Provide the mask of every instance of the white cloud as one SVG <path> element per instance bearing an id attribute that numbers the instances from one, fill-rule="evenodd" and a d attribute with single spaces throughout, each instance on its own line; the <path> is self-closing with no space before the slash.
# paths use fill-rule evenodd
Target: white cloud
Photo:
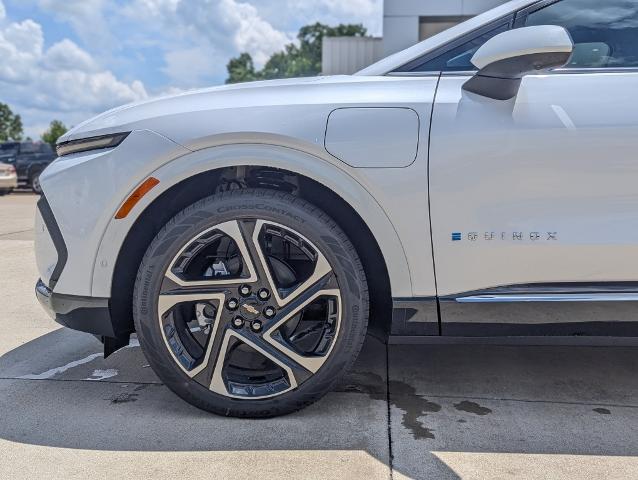
<path id="1" fill-rule="evenodd" d="M 273 54 L 294 40 L 299 27 L 319 21 L 331 25 L 342 23 L 364 23 L 372 34 L 381 34 L 383 0 L 129 0 L 125 2 L 109 0 L 21 0 L 21 6 L 28 6 L 56 20 L 45 24 L 47 29 L 43 34 L 41 25 L 31 20 L 11 22 L 11 4 L 7 14 L 4 0 L 0 0 L 0 101 L 8 102 L 23 116 L 30 134 L 58 116 L 71 125 L 110 107 L 148 97 L 145 85 L 133 78 L 143 77 L 155 93 L 199 87 L 224 82 L 228 60 L 244 51 L 250 52 L 259 68 Z M 59 33 L 61 26 L 73 29 L 73 36 Z"/>
<path id="2" fill-rule="evenodd" d="M 23 114 L 29 135 L 36 135 L 42 132 L 33 132 L 34 125 L 42 125 L 56 117 L 68 122 L 77 122 L 80 115 L 85 118 L 99 112 L 115 106 L 143 99 L 148 96 L 143 84 L 137 81 L 129 83 L 119 81 L 111 71 L 100 68 L 97 63 L 90 55 L 71 40 L 65 39 L 46 49 L 41 25 L 31 20 L 26 20 L 21 22 L 10 22 L 0 28 L 0 89 L 3 93 L 2 101 L 7 102 L 19 113 Z"/>
<path id="3" fill-rule="evenodd" d="M 207 40 L 213 42 L 215 47 L 220 50 L 228 48 L 241 50 L 250 48 L 257 57 L 261 51 L 267 51 L 271 54 L 290 40 L 289 36 L 275 28 L 260 16 L 259 9 L 253 5 L 254 2 L 238 0 L 135 0 L 129 5 L 124 7 L 121 12 L 130 18 L 152 18 L 154 22 L 160 21 L 163 28 L 170 25 L 172 34 L 176 34 L 193 39 L 194 34 L 198 40 Z"/>
<path id="4" fill-rule="evenodd" d="M 4 28 L 0 28 L 0 56 L 3 60 L 0 63 L 0 81 L 11 82 L 24 82 L 31 73 L 31 67 L 36 63 L 42 55 L 42 51 L 44 42 L 43 33 L 40 25 L 30 20 L 26 20 L 19 23 L 12 23 Z"/>
<path id="5" fill-rule="evenodd" d="M 100 70 L 97 64 L 90 54 L 68 39 L 64 39 L 50 47 L 46 53 L 43 63 L 49 70 L 77 70 L 87 72 L 94 72 Z"/>
<path id="6" fill-rule="evenodd" d="M 251 54 L 258 68 L 262 67 L 272 54 L 283 49 L 286 44 L 294 42 L 300 26 L 320 21 L 332 25 L 340 23 L 364 23 L 369 26 L 371 34 L 380 34 L 382 19 L 382 0 L 133 0 L 117 8 L 103 0 L 31 0 L 53 11 L 53 6 L 62 5 L 64 10 L 56 13 L 59 18 L 71 23 L 87 46 L 96 41 L 86 37 L 85 30 L 87 25 L 108 25 L 112 28 L 122 28 L 126 21 L 130 31 L 115 40 L 120 47 L 114 62 L 125 56 L 125 51 L 144 45 L 159 48 L 165 64 L 162 70 L 172 82 L 180 87 L 206 86 L 212 81 L 222 81 L 226 76 L 226 65 L 231 58 L 244 51 Z"/>
<path id="7" fill-rule="evenodd" d="M 107 9 L 115 7 L 114 2 L 109 2 L 106 0 L 38 0 L 39 9 L 49 12 L 57 19 L 62 22 L 66 22 L 70 24 L 84 42 L 91 45 L 95 48 L 104 51 L 110 51 L 114 45 L 119 44 L 108 29 Z"/>
<path id="8" fill-rule="evenodd" d="M 181 86 L 191 87 L 204 84 L 214 75 L 223 75 L 225 70 L 225 63 L 216 61 L 209 48 L 201 47 L 192 47 L 176 50 L 171 50 L 166 53 L 164 58 L 166 65 L 163 70 L 169 77 L 171 81 Z"/>
<path id="9" fill-rule="evenodd" d="M 279 28 L 286 25 L 293 25 L 300 26 L 311 23 L 320 22 L 330 25 L 336 25 L 340 23 L 346 23 L 363 24 L 367 27 L 370 34 L 378 36 L 382 35 L 382 22 L 383 0 L 260 0 L 257 4 L 263 17 Z"/>
<path id="10" fill-rule="evenodd" d="M 257 66 L 263 65 L 273 53 L 281 50 L 291 39 L 284 33 L 275 29 L 272 25 L 260 17 L 257 9 L 252 4 L 237 2 L 233 0 L 221 0 L 219 7 L 219 12 L 227 25 L 234 32 L 233 39 L 234 45 L 238 51 L 251 53 Z"/>
<path id="11" fill-rule="evenodd" d="M 241 52 L 249 52 L 253 57 L 257 66 L 261 67 L 273 53 L 282 50 L 285 45 L 293 40 L 293 36 L 275 28 L 260 15 L 259 9 L 254 6 L 255 2 L 236 0 L 136 0 L 121 11 L 123 15 L 131 19 L 145 18 L 152 27 L 153 35 L 161 42 L 164 53 L 165 66 L 163 70 L 175 84 L 181 87 L 190 87 L 205 85 L 213 78 L 222 79 L 226 77 L 226 65 L 231 58 Z M 170 32 L 168 41 L 166 32 Z"/>
<path id="12" fill-rule="evenodd" d="M 382 0 L 349 0 L 346 2 L 339 0 L 320 0 L 320 3 L 324 3 L 327 6 L 334 9 L 338 12 L 340 8 L 344 13 L 353 14 L 372 15 L 381 13 L 382 5 Z"/>
<path id="13" fill-rule="evenodd" d="M 135 0 L 133 3 L 124 7 L 123 11 L 128 13 L 131 16 L 141 15 L 155 17 L 161 17 L 175 12 L 180 0 Z M 141 19 L 146 17 L 137 17 Z"/>

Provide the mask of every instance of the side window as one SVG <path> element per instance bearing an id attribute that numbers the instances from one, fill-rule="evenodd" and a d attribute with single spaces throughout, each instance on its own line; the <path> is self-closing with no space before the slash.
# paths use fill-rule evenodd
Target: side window
<path id="1" fill-rule="evenodd" d="M 40 153 L 45 154 L 50 154 L 52 153 L 52 149 L 50 145 L 47 143 L 41 143 L 40 146 Z"/>
<path id="2" fill-rule="evenodd" d="M 638 67 L 638 3 L 634 0 L 563 0 L 529 14 L 524 26 L 549 25 L 557 25 L 565 27 L 571 35 L 575 44 L 574 54 L 566 68 L 609 68 Z"/>
<path id="3" fill-rule="evenodd" d="M 20 150 L 21 154 L 31 154 L 38 153 L 39 148 L 37 144 L 30 142 L 26 142 L 21 144 L 21 146 Z"/>
<path id="4" fill-rule="evenodd" d="M 466 71 L 477 70 L 470 61 L 476 51 L 487 41 L 498 34 L 510 29 L 509 24 L 503 24 L 462 43 L 445 52 L 434 58 L 430 58 L 420 62 L 413 62 L 397 70 L 400 72 L 443 72 Z"/>

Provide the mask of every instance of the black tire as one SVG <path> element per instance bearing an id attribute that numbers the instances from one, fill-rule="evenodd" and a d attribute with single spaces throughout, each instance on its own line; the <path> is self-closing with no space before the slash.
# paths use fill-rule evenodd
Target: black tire
<path id="1" fill-rule="evenodd" d="M 0 189 L 0 197 L 6 195 L 10 194 L 12 191 L 12 189 Z"/>
<path id="2" fill-rule="evenodd" d="M 29 179 L 29 186 L 35 194 L 41 195 L 42 191 L 39 180 L 40 174 L 42 173 L 42 169 L 38 169 L 36 170 L 30 174 Z"/>
<path id="3" fill-rule="evenodd" d="M 186 208 L 166 224 L 149 246 L 138 271 L 133 298 L 133 308 L 136 331 L 142 348 L 153 370 L 170 389 L 187 402 L 203 410 L 226 416 L 258 418 L 278 416 L 296 411 L 316 401 L 331 390 L 340 377 L 351 367 L 359 353 L 367 330 L 369 306 L 368 289 L 363 267 L 355 248 L 345 234 L 329 216 L 308 202 L 283 192 L 257 189 L 247 189 L 227 192 L 208 197 Z M 331 281 L 338 282 L 340 313 L 338 331 L 321 367 L 296 387 L 270 398 L 236 398 L 216 393 L 187 375 L 169 350 L 158 311 L 158 299 L 161 294 L 166 271 L 173 266 L 175 257 L 189 241 L 212 227 L 231 221 L 250 222 L 246 219 L 258 219 L 285 227 L 307 239 L 319 250 L 331 267 Z"/>

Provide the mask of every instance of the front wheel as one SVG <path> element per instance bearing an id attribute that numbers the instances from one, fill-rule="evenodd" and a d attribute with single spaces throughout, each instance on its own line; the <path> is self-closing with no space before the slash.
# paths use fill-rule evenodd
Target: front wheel
<path id="1" fill-rule="evenodd" d="M 200 408 L 223 415 L 245 417 L 268 417 L 293 412 L 315 401 L 329 391 L 338 379 L 354 363 L 364 339 L 368 320 L 368 289 L 361 262 L 352 244 L 333 220 L 308 202 L 284 193 L 266 190 L 237 190 L 209 197 L 189 207 L 167 223 L 149 247 L 138 272 L 134 296 L 134 318 L 140 343 L 153 369 L 167 386 L 186 401 Z"/>

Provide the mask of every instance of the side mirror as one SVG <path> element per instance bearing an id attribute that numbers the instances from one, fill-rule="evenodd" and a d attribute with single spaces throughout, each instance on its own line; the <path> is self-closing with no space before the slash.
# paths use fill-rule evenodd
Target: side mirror
<path id="1" fill-rule="evenodd" d="M 464 90 L 486 97 L 499 100 L 508 100 L 515 97 L 518 93 L 522 78 L 526 75 L 561 67 L 567 64 L 574 50 L 574 44 L 568 31 L 564 27 L 546 25 L 521 28 L 504 32 L 488 40 L 474 55 L 471 60 L 472 64 L 478 68 L 479 72 L 463 86 Z"/>

